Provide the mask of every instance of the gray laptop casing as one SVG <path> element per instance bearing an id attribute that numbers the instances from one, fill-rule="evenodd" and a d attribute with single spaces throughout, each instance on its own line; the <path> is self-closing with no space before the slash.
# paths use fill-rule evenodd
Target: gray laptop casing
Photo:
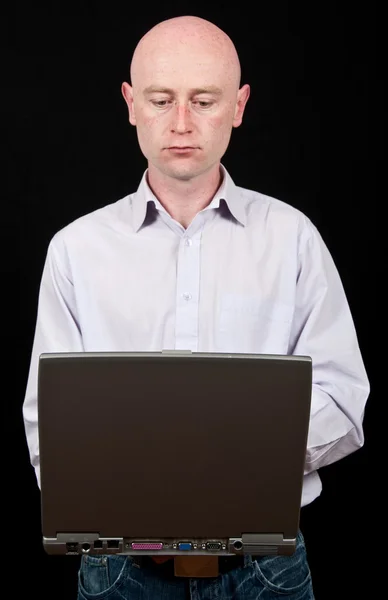
<path id="1" fill-rule="evenodd" d="M 40 446 L 42 532 L 44 549 L 50 554 L 209 554 L 290 554 L 294 552 L 298 530 L 312 390 L 312 360 L 306 356 L 201 353 L 180 351 L 157 352 L 109 352 L 45 353 L 40 355 L 38 377 L 39 442 Z"/>

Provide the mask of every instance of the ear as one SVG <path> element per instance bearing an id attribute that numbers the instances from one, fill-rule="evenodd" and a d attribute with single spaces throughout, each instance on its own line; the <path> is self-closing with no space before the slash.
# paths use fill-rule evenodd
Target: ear
<path id="1" fill-rule="evenodd" d="M 128 83 L 124 82 L 121 87 L 121 91 L 128 108 L 129 117 L 129 121 L 131 125 L 136 125 L 136 121 L 134 105 L 133 89 Z"/>
<path id="2" fill-rule="evenodd" d="M 250 87 L 247 83 L 238 91 L 233 123 L 233 127 L 237 127 L 241 125 L 242 119 L 246 104 L 250 95 Z"/>

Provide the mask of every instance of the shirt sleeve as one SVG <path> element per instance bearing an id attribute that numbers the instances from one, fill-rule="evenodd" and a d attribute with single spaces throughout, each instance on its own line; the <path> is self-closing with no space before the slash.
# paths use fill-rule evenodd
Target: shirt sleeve
<path id="1" fill-rule="evenodd" d="M 64 246 L 58 242 L 58 233 L 49 244 L 41 279 L 39 292 L 37 316 L 25 397 L 23 405 L 23 415 L 26 437 L 31 463 L 35 470 L 38 485 L 40 488 L 40 470 L 38 429 L 37 396 L 39 358 L 41 353 L 56 352 L 77 352 L 83 350 L 82 338 L 77 319 L 75 296 L 72 282 L 69 277 L 69 269 L 65 268 L 63 259 L 65 255 Z M 61 260 L 59 254 L 63 255 Z M 62 249 L 61 253 L 58 249 Z"/>
<path id="2" fill-rule="evenodd" d="M 311 412 L 305 468 L 306 474 L 337 461 L 359 449 L 364 444 L 363 421 L 366 402 L 369 394 L 369 383 L 363 362 L 350 309 L 341 280 L 333 259 L 316 227 L 309 220 L 301 237 L 295 308 L 292 330 L 290 354 L 311 356 L 313 366 L 313 382 Z"/>

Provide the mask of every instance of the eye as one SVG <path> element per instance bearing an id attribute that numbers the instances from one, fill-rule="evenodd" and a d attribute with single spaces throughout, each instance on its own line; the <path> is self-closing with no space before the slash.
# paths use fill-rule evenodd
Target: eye
<path id="1" fill-rule="evenodd" d="M 210 108 L 213 104 L 213 102 L 211 101 L 205 101 L 199 100 L 194 102 L 194 104 L 195 104 L 201 108 Z"/>
<path id="2" fill-rule="evenodd" d="M 157 107 L 161 108 L 166 107 L 169 101 L 169 100 L 164 99 L 166 100 L 151 100 L 152 104 Z"/>

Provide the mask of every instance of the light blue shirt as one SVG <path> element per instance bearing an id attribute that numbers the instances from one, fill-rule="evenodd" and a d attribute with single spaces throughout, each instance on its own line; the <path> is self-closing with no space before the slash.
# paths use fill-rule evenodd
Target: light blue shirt
<path id="1" fill-rule="evenodd" d="M 146 171 L 136 192 L 77 219 L 55 234 L 49 244 L 40 287 L 37 320 L 23 412 L 30 457 L 40 486 L 39 453 L 37 418 L 37 372 L 39 355 L 44 352 L 115 351 L 156 351 L 164 349 L 190 349 L 194 351 L 309 355 L 313 362 L 313 387 L 311 416 L 302 500 L 302 506 L 309 503 L 322 492 L 318 469 L 354 452 L 364 444 L 363 418 L 369 387 L 350 310 L 337 269 L 317 229 L 305 215 L 282 201 L 236 186 L 223 166 L 223 182 L 211 203 L 195 217 L 187 229 L 171 218 L 147 185 Z"/>

